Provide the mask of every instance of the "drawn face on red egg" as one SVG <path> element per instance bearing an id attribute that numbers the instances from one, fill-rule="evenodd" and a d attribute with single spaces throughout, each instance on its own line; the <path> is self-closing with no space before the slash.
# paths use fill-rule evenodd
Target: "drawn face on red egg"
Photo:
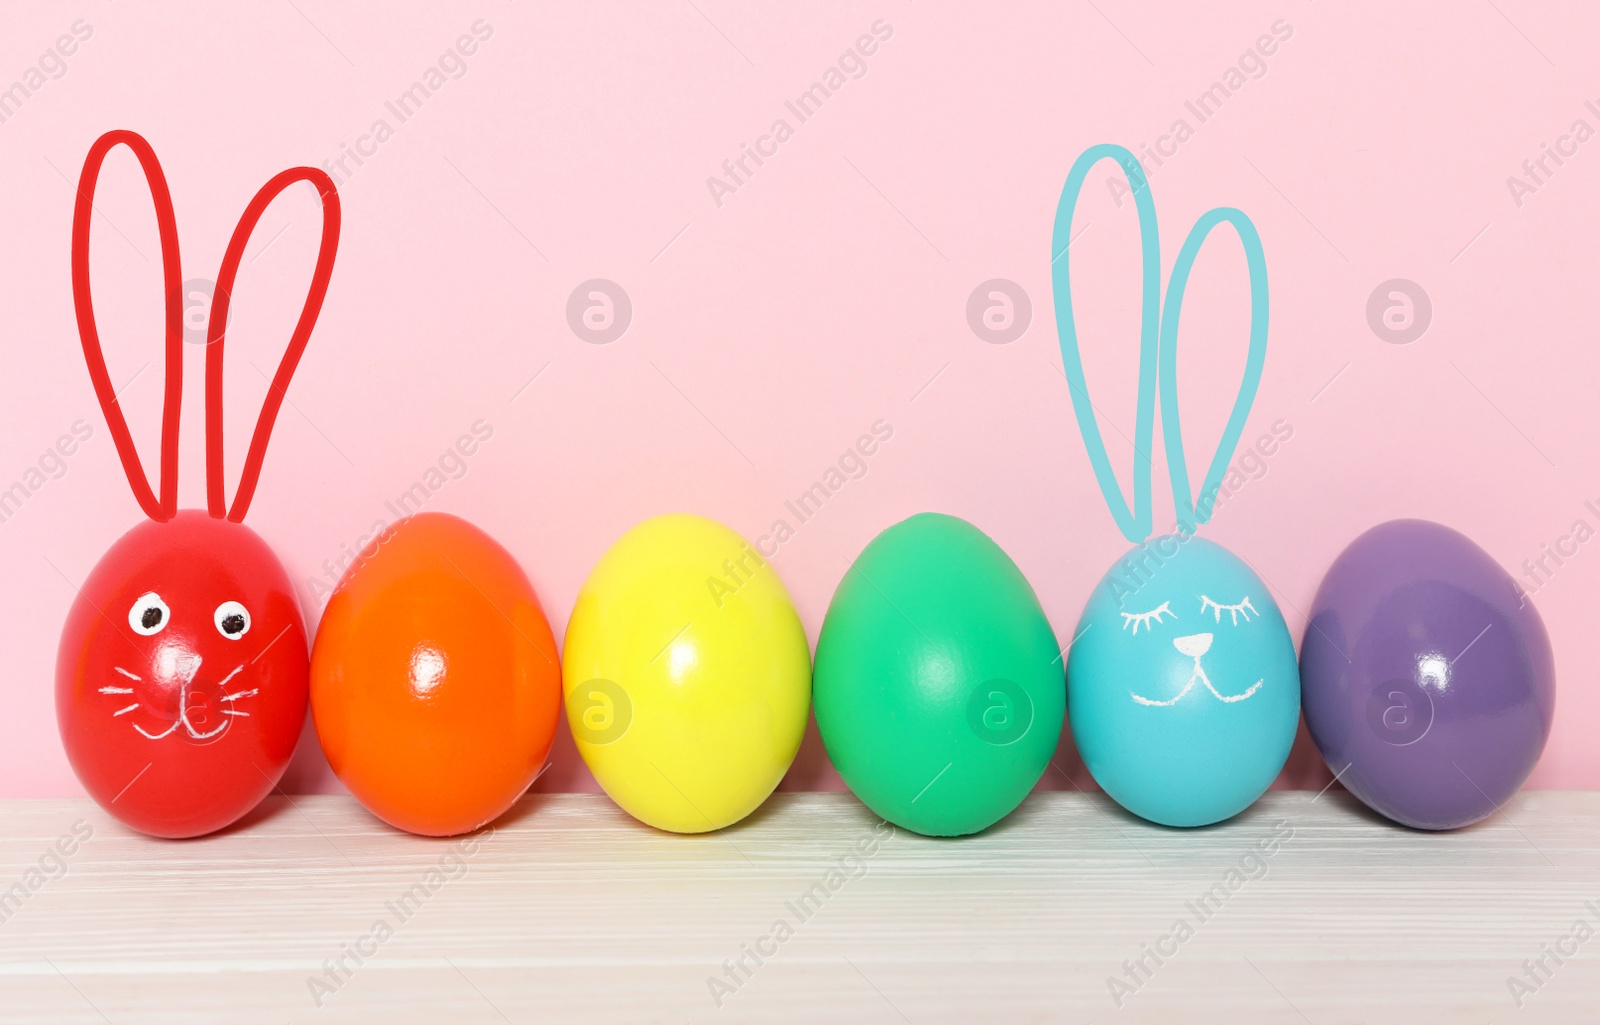
<path id="1" fill-rule="evenodd" d="M 197 510 L 185 510 L 166 523 L 144 522 L 118 541 L 91 573 L 70 613 L 58 661 L 58 719 L 71 763 L 92 795 L 131 826 L 156 835 L 195 835 L 219 828 L 250 809 L 274 787 L 300 736 L 308 702 L 308 659 L 305 629 L 289 580 L 274 555 L 252 530 Z"/>
<path id="2" fill-rule="evenodd" d="M 205 346 L 206 509 L 178 510 L 177 469 L 185 355 L 181 268 L 175 215 L 164 175 L 149 143 L 133 132 L 112 131 L 92 145 L 78 187 L 72 238 L 72 276 L 75 311 L 89 374 L 131 489 L 148 519 L 117 540 L 80 587 L 62 634 L 56 668 L 57 719 L 66 753 L 81 783 L 101 807 L 134 829 L 163 838 L 193 837 L 216 831 L 242 818 L 278 785 L 304 728 L 309 692 L 309 658 L 304 624 L 287 574 L 265 542 L 242 523 L 254 495 L 273 424 L 317 318 L 331 274 L 341 221 L 337 192 L 325 172 L 297 167 L 274 176 L 250 200 L 229 241 L 219 270 Z M 119 145 L 132 150 L 150 188 L 161 246 L 165 311 L 165 386 L 157 489 L 152 488 L 111 383 L 96 326 L 89 280 L 89 249 L 95 188 L 103 161 Z M 247 243 L 269 204 L 297 182 L 313 185 L 323 206 L 322 238 L 308 294 L 257 420 L 231 502 L 225 495 L 223 357 L 229 300 Z"/>

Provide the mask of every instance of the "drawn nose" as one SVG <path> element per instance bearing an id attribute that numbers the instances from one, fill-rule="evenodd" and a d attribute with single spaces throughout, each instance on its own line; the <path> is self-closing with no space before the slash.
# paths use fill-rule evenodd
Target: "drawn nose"
<path id="1" fill-rule="evenodd" d="M 186 688 L 193 680 L 199 669 L 203 660 L 199 654 L 186 650 L 174 645 L 168 645 L 158 650 L 154 662 L 157 675 L 165 680 Z"/>
<path id="2" fill-rule="evenodd" d="M 1213 639 L 1213 634 L 1209 632 L 1195 634 L 1178 637 L 1173 639 L 1173 645 L 1181 653 L 1189 657 L 1198 659 L 1208 651 Z"/>

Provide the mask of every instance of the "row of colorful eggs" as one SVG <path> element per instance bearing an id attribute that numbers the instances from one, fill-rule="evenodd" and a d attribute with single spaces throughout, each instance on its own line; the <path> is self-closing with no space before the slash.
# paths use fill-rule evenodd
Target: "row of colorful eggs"
<path id="1" fill-rule="evenodd" d="M 1132 153 L 1113 144 L 1090 147 L 1072 166 L 1057 209 L 1051 261 L 1064 370 L 1091 463 L 1114 520 L 1136 547 L 1094 590 L 1067 652 L 1061 649 L 1029 583 L 1002 549 L 969 523 L 939 515 L 913 516 L 869 544 L 840 585 L 820 634 L 814 673 L 800 622 L 776 573 L 738 534 L 701 517 L 667 516 L 639 525 L 605 555 L 578 597 L 562 658 L 528 579 L 503 547 L 460 519 L 428 514 L 400 522 L 364 549 L 329 602 L 308 662 L 305 626 L 281 564 L 244 524 L 273 426 L 328 289 L 343 216 L 335 184 L 316 168 L 293 168 L 272 177 L 247 204 L 223 255 L 205 335 L 206 511 L 177 509 L 178 440 L 184 373 L 182 270 L 173 202 L 154 150 L 136 132 L 112 131 L 91 146 L 76 193 L 71 262 L 75 312 L 90 378 L 133 493 L 149 519 L 113 545 L 81 588 L 63 634 L 57 665 L 58 720 L 70 760 L 89 793 L 130 826 L 164 836 L 204 835 L 237 820 L 276 787 L 301 735 L 307 704 L 331 766 L 357 798 L 389 823 L 424 834 L 463 833 L 493 820 L 526 790 L 549 754 L 564 700 L 578 748 L 602 786 L 630 813 L 663 829 L 704 832 L 738 822 L 768 797 L 795 757 L 812 703 L 825 746 L 846 782 L 877 814 L 919 832 L 952 836 L 984 829 L 1014 809 L 1047 768 L 1066 719 L 1089 771 L 1115 800 L 1155 823 L 1195 826 L 1228 818 L 1254 802 L 1281 770 L 1301 718 L 1344 785 L 1387 816 L 1414 826 L 1448 829 L 1488 815 L 1523 783 L 1543 748 L 1554 709 L 1553 665 L 1543 625 L 1498 566 L 1467 539 L 1436 525 L 1404 520 L 1369 530 L 1340 557 L 1317 594 L 1298 661 L 1283 618 L 1256 572 L 1228 551 L 1192 536 L 1212 505 L 1191 500 L 1176 391 L 1176 332 L 1190 269 L 1211 230 L 1227 223 L 1245 246 L 1252 314 L 1245 378 L 1200 493 L 1214 497 L 1260 382 L 1267 341 L 1267 276 L 1260 236 L 1242 211 L 1218 207 L 1195 222 L 1160 297 L 1159 234 L 1148 183 Z M 1068 245 L 1076 200 L 1092 166 L 1110 158 L 1127 172 L 1141 226 L 1144 289 L 1132 505 L 1121 494 L 1089 404 L 1072 311 Z M 95 186 L 108 154 L 125 145 L 139 162 L 154 204 L 163 265 L 166 381 L 157 486 L 151 487 L 108 373 L 94 316 L 89 253 Z M 314 186 L 324 210 L 320 245 L 307 297 L 255 425 L 231 502 L 226 498 L 222 386 L 229 297 L 249 239 L 274 198 L 300 182 Z M 1158 379 L 1169 472 L 1181 533 L 1150 539 L 1150 449 Z"/>
<path id="2" fill-rule="evenodd" d="M 1336 779 L 1377 811 L 1408 826 L 1442 830 L 1489 816 L 1522 785 L 1541 753 L 1554 714 L 1553 662 L 1542 622 L 1494 560 L 1461 534 L 1425 521 L 1391 521 L 1360 536 L 1332 566 L 1311 608 L 1298 660 L 1284 619 L 1259 575 L 1227 550 L 1190 534 L 1163 535 L 1136 548 L 1097 585 L 1065 651 L 1021 570 L 990 537 L 960 518 L 922 513 L 885 530 L 861 554 L 838 586 L 819 636 L 814 670 L 804 630 L 774 567 L 734 531 L 702 516 L 666 515 L 638 525 L 606 552 L 580 591 L 561 655 L 529 579 L 502 545 L 458 517 L 428 512 L 396 523 L 364 549 L 329 600 L 311 652 L 289 580 L 272 553 L 248 527 L 196 510 L 140 525 L 118 542 L 83 587 L 62 638 L 57 671 L 58 720 L 71 763 L 90 794 L 126 825 L 162 837 L 200 836 L 233 823 L 276 788 L 301 735 L 307 706 L 332 769 L 361 804 L 391 825 L 428 836 L 467 832 L 495 820 L 526 791 L 548 759 L 563 705 L 578 750 L 601 786 L 630 815 L 666 831 L 701 832 L 731 826 L 761 806 L 791 766 L 813 708 L 823 743 L 846 784 L 877 815 L 919 833 L 948 836 L 982 831 L 1016 808 L 1051 765 L 1065 720 L 1087 769 L 1110 797 L 1151 822 L 1192 827 L 1231 818 L 1257 800 L 1283 768 L 1302 716 Z"/>

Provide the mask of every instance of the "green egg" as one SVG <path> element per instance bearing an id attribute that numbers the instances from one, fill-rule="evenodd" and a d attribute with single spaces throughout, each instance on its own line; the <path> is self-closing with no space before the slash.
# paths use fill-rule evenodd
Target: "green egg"
<path id="1" fill-rule="evenodd" d="M 865 548 L 837 587 L 818 639 L 813 680 L 813 708 L 828 755 L 848 786 L 874 813 L 896 825 L 925 835 L 954 836 L 982 831 L 1016 809 L 1047 769 L 1061 733 L 1065 708 L 1064 661 L 1050 625 L 1027 578 L 999 545 L 965 519 L 925 512 L 886 529 Z"/>

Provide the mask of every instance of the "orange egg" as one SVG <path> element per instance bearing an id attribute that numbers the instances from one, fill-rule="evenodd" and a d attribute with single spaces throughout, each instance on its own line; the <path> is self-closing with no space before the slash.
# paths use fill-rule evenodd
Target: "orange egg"
<path id="1" fill-rule="evenodd" d="M 485 533 L 457 516 L 424 512 L 400 521 L 364 549 L 343 576 L 323 615 L 311 657 L 311 707 L 318 736 L 335 775 L 368 810 L 390 824 L 413 833 L 440 836 L 472 831 L 500 816 L 527 790 L 548 757 L 561 707 L 561 676 L 554 637 L 530 582 L 510 553 Z"/>

